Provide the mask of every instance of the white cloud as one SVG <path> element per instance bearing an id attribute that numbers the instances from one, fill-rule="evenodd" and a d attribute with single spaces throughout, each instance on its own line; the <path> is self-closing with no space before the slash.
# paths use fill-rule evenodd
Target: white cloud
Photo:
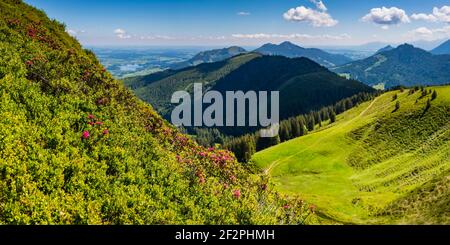
<path id="1" fill-rule="evenodd" d="M 450 38 L 450 26 L 445 26 L 445 27 L 433 29 L 430 29 L 426 27 L 422 27 L 415 29 L 411 31 L 406 34 L 406 37 L 413 40 L 417 40 L 421 39 L 428 40 L 432 40 L 445 39 Z"/>
<path id="2" fill-rule="evenodd" d="M 422 20 L 432 22 L 436 22 L 438 20 L 434 15 L 430 14 L 427 14 L 422 13 L 418 14 L 415 14 L 411 15 L 411 18 L 414 20 Z"/>
<path id="3" fill-rule="evenodd" d="M 443 22 L 450 23 L 450 6 L 444 6 L 440 8 L 435 7 L 434 9 L 433 7 L 433 14 L 439 21 Z"/>
<path id="4" fill-rule="evenodd" d="M 429 29 L 425 27 L 422 27 L 418 28 L 412 31 L 416 34 L 421 35 L 429 35 L 434 34 L 432 33 L 434 32 Z"/>
<path id="5" fill-rule="evenodd" d="M 369 13 L 362 18 L 362 21 L 368 22 L 372 22 L 376 24 L 384 26 L 400 24 L 401 23 L 409 23 L 410 21 L 409 17 L 403 9 L 400 9 L 396 7 L 386 8 L 387 7 L 384 7 L 380 8 L 375 8 L 371 9 Z"/>
<path id="6" fill-rule="evenodd" d="M 319 0 L 310 0 L 310 2 L 314 3 L 317 9 L 318 9 L 325 12 L 326 11 L 328 10 L 326 6 L 324 5 L 323 1 Z"/>
<path id="7" fill-rule="evenodd" d="M 242 16 L 248 16 L 252 14 L 249 12 L 238 12 L 237 15 Z"/>
<path id="8" fill-rule="evenodd" d="M 389 28 L 389 26 L 387 25 L 385 25 L 381 27 L 383 30 L 388 30 Z"/>
<path id="9" fill-rule="evenodd" d="M 345 33 L 340 35 L 318 35 L 300 34 L 296 33 L 292 34 L 273 34 L 261 33 L 257 33 L 255 34 L 232 34 L 233 39 L 234 38 L 245 39 L 290 39 L 311 40 L 340 40 L 351 39 L 351 36 Z"/>
<path id="10" fill-rule="evenodd" d="M 116 34 L 116 36 L 120 39 L 130 39 L 131 37 L 131 35 L 127 34 L 128 33 L 124 30 L 120 28 L 119 28 L 115 30 L 114 29 L 114 34 Z"/>
<path id="11" fill-rule="evenodd" d="M 332 18 L 328 13 L 315 10 L 302 6 L 298 6 L 300 7 L 290 9 L 286 12 L 283 15 L 284 19 L 291 21 L 303 22 L 307 22 L 312 24 L 315 27 L 328 27 L 335 26 L 338 22 L 338 21 Z"/>
<path id="12" fill-rule="evenodd" d="M 426 14 L 424 13 L 414 14 L 410 17 L 415 20 L 422 20 L 432 22 L 439 22 L 450 23 L 450 6 L 442 6 L 441 8 L 435 7 L 434 6 L 432 14 Z"/>

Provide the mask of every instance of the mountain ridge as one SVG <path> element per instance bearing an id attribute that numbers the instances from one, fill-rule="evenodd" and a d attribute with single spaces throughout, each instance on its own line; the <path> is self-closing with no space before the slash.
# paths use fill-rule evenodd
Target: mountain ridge
<path id="1" fill-rule="evenodd" d="M 170 103 L 171 95 L 178 90 L 192 89 L 194 82 L 202 82 L 205 90 L 216 90 L 223 94 L 227 91 L 280 91 L 280 118 L 282 119 L 309 112 L 310 110 L 319 109 L 324 106 L 333 104 L 342 99 L 361 92 L 371 92 L 371 88 L 357 81 L 348 80 L 333 73 L 311 60 L 303 57 L 297 58 L 287 58 L 283 56 L 267 56 L 257 53 L 245 53 L 224 61 L 196 66 L 177 71 L 168 71 L 147 76 L 125 79 L 124 83 L 135 92 L 138 97 L 154 105 L 157 110 L 166 118 L 170 117 L 171 108 L 175 106 Z M 240 135 L 249 128 L 241 128 L 240 130 L 236 127 L 231 135 Z M 229 133 L 228 129 L 223 129 Z"/>
<path id="2" fill-rule="evenodd" d="M 179 63 L 177 63 L 171 66 L 171 69 L 175 69 L 176 70 L 184 68 L 191 66 L 195 66 L 204 63 L 211 63 L 221 61 L 232 57 L 241 54 L 248 52 L 243 48 L 236 46 L 232 46 L 226 48 L 203 51 L 197 54 L 192 58 L 187 61 Z"/>
<path id="3" fill-rule="evenodd" d="M 269 43 L 263 45 L 259 48 L 255 49 L 254 52 L 258 52 L 267 55 L 279 55 L 284 56 L 289 58 L 304 57 L 308 58 L 324 66 L 329 67 L 333 67 L 337 65 L 341 65 L 352 61 L 351 59 L 343 55 L 335 54 L 331 54 L 319 49 L 315 48 L 304 48 L 294 44 L 288 41 L 284 41 L 278 45 Z"/>
<path id="4" fill-rule="evenodd" d="M 371 86 L 382 84 L 387 88 L 398 86 L 408 86 L 433 85 L 448 84 L 450 75 L 450 55 L 434 55 L 424 50 L 415 47 L 409 44 L 403 44 L 394 49 L 377 54 L 362 60 L 352 62 L 339 67 L 331 68 L 332 71 L 350 76 L 351 78 L 359 80 Z"/>
<path id="5" fill-rule="evenodd" d="M 441 44 L 437 47 L 430 51 L 434 54 L 437 55 L 450 54 L 450 39 Z"/>

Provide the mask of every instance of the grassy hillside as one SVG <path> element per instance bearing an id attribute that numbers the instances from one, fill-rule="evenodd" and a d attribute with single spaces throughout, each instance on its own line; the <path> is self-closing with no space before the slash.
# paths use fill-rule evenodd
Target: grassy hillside
<path id="1" fill-rule="evenodd" d="M 297 224 L 307 222 L 313 217 L 303 201 L 295 197 L 287 198 L 271 190 L 264 178 L 249 174 L 228 151 L 201 148 L 185 135 L 181 134 L 155 113 L 151 107 L 138 99 L 102 67 L 92 52 L 83 49 L 77 41 L 66 33 L 64 25 L 47 18 L 45 14 L 17 0 L 2 0 L 0 4 L 0 224 L 274 224 Z"/>
<path id="2" fill-rule="evenodd" d="M 449 182 L 450 176 L 450 86 L 430 88 L 437 91 L 438 97 L 430 102 L 430 106 L 427 110 L 427 101 L 432 98 L 430 93 L 425 96 L 419 91 L 412 94 L 409 90 L 388 92 L 337 117 L 337 122 L 311 134 L 284 143 L 255 154 L 252 161 L 267 174 L 270 175 L 277 189 L 286 193 L 295 193 L 318 205 L 318 211 L 324 219 L 342 223 L 450 223 L 450 212 Z M 396 110 L 397 101 L 400 107 Z M 398 98 L 394 100 L 396 93 Z"/>

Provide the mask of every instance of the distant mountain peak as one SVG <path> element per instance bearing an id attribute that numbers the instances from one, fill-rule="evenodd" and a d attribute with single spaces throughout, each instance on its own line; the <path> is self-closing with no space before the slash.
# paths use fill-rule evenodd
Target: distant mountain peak
<path id="1" fill-rule="evenodd" d="M 385 51 L 381 54 L 377 54 L 362 60 L 356 61 L 334 69 L 335 72 L 345 74 L 354 79 L 357 79 L 371 86 L 382 84 L 387 88 L 394 87 L 400 85 L 406 86 L 427 85 L 439 85 L 448 83 L 448 77 L 450 77 L 450 56 L 436 56 L 420 48 L 415 47 L 411 44 L 405 43 L 389 51 Z"/>
<path id="2" fill-rule="evenodd" d="M 174 69 L 180 69 L 191 66 L 195 66 L 204 63 L 218 62 L 219 61 L 225 60 L 234 56 L 247 52 L 244 48 L 237 46 L 230 46 L 230 47 L 219 49 L 209 50 L 203 51 L 195 55 L 194 57 L 187 61 L 174 64 L 171 68 Z"/>
<path id="3" fill-rule="evenodd" d="M 450 39 L 441 44 L 430 52 L 433 54 L 438 55 L 446 54 L 450 54 Z"/>
<path id="4" fill-rule="evenodd" d="M 390 45 L 388 45 L 378 50 L 376 53 L 377 54 L 388 51 L 395 49 L 395 48 Z"/>
<path id="5" fill-rule="evenodd" d="M 343 55 L 336 54 L 332 54 L 319 49 L 311 48 L 304 48 L 297 45 L 289 41 L 285 41 L 277 45 L 278 44 L 267 43 L 254 51 L 266 55 L 278 55 L 287 57 L 291 58 L 304 57 L 312 60 L 324 66 L 329 67 L 333 67 L 337 65 L 341 65 L 352 61 L 351 59 Z"/>
<path id="6" fill-rule="evenodd" d="M 413 45 L 406 43 L 403 44 L 398 46 L 397 49 L 402 49 L 400 50 L 404 49 L 402 50 L 407 49 L 416 49 Z"/>

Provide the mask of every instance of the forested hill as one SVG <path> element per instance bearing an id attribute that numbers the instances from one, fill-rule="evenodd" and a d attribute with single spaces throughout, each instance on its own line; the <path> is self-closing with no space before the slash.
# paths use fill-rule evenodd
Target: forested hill
<path id="1" fill-rule="evenodd" d="M 256 53 L 246 53 L 221 62 L 205 64 L 176 71 L 170 70 L 146 76 L 125 79 L 125 84 L 131 88 L 139 97 L 153 105 L 164 117 L 169 118 L 174 105 L 170 103 L 171 96 L 175 91 L 188 89 L 192 93 L 193 84 L 200 82 L 204 84 L 205 89 L 216 90 L 223 94 L 227 91 L 280 91 L 280 118 L 286 118 L 308 112 L 314 109 L 319 109 L 324 106 L 331 105 L 342 99 L 361 92 L 371 92 L 373 89 L 355 80 L 348 80 L 333 73 L 316 63 L 306 58 L 288 58 L 281 56 L 266 56 Z"/>
<path id="2" fill-rule="evenodd" d="M 138 99 L 102 67 L 92 52 L 83 49 L 77 41 L 66 33 L 65 26 L 46 17 L 45 13 L 17 0 L 1 0 L 0 8 L 0 224 L 249 224 L 296 224 L 310 222 L 304 218 L 311 212 L 300 199 L 283 197 L 272 191 L 266 180 L 256 176 L 251 176 L 228 151 L 202 148 L 175 129 L 154 112 L 151 107 Z"/>
<path id="3" fill-rule="evenodd" d="M 368 58 L 350 63 L 336 68 L 331 69 L 336 72 L 347 75 L 354 79 L 357 79 L 371 86 L 380 85 L 389 88 L 401 85 L 405 86 L 428 85 L 437 85 L 448 84 L 450 81 L 450 55 L 434 55 L 424 50 L 420 49 L 408 44 L 403 44 L 394 49 L 378 53 Z"/>

